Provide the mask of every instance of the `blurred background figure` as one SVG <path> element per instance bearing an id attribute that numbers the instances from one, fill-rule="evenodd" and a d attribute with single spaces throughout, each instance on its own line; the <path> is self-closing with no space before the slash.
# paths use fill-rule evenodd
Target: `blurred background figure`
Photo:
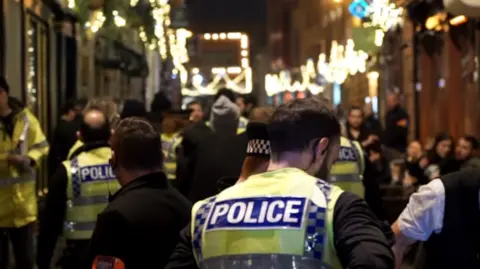
<path id="1" fill-rule="evenodd" d="M 388 92 L 386 100 L 387 110 L 385 117 L 385 125 L 384 136 L 382 140 L 385 146 L 403 153 L 406 150 L 408 138 L 409 122 L 409 117 L 405 109 L 400 106 L 398 94 L 392 92 Z"/>
<path id="2" fill-rule="evenodd" d="M 364 111 L 364 122 L 365 128 L 367 128 L 371 132 L 376 135 L 380 137 L 383 132 L 383 129 L 379 120 L 377 116 L 374 112 L 373 109 L 372 102 L 368 102 L 370 103 L 365 103 L 363 111 Z"/>
<path id="3" fill-rule="evenodd" d="M 352 106 L 348 111 L 347 117 L 346 128 L 346 137 L 351 140 L 357 141 L 361 144 L 363 148 L 367 148 L 380 139 L 371 131 L 373 130 L 368 129 L 364 123 L 364 114 L 362 108 L 358 106 Z"/>
<path id="4" fill-rule="evenodd" d="M 453 154 L 452 150 L 453 146 L 453 138 L 448 134 L 443 132 L 436 135 L 433 144 L 433 148 L 426 153 L 426 161 L 421 162 L 421 167 L 425 169 L 425 173 L 430 180 L 442 175 L 449 173 L 454 171 L 455 169 L 452 156 Z"/>
<path id="5" fill-rule="evenodd" d="M 249 118 L 250 113 L 254 107 L 255 108 L 257 105 L 257 100 L 255 96 L 251 94 L 246 94 L 248 95 L 239 95 L 236 99 L 235 101 L 239 108 L 241 116 L 245 118 Z"/>
<path id="6" fill-rule="evenodd" d="M 235 103 L 235 97 L 232 91 L 225 89 L 221 89 L 217 95 L 211 110 L 209 125 L 212 131 L 212 133 L 198 144 L 194 154 L 190 157 L 187 168 L 180 184 L 180 190 L 193 202 L 197 201 L 216 194 L 218 189 L 217 186 L 217 181 L 222 177 L 238 178 L 240 174 L 248 139 L 245 132 L 237 134 L 240 114 L 238 107 Z"/>
<path id="7" fill-rule="evenodd" d="M 204 111 L 203 107 L 201 103 L 197 101 L 192 101 L 187 105 L 187 109 L 191 111 L 190 115 L 189 120 L 194 123 L 199 123 L 203 121 L 204 119 Z"/>
<path id="8" fill-rule="evenodd" d="M 62 114 L 54 130 L 53 135 L 50 140 L 51 147 L 48 159 L 48 167 L 49 175 L 52 175 L 60 164 L 63 161 L 67 158 L 70 148 L 74 145 L 77 138 L 76 134 L 81 124 L 81 112 L 84 108 L 86 104 L 86 100 L 71 100 L 63 107 Z"/>
<path id="9" fill-rule="evenodd" d="M 140 101 L 132 99 L 129 99 L 124 102 L 123 106 L 122 111 L 120 114 L 120 118 L 123 119 L 129 117 L 137 117 L 146 118 L 147 116 L 147 112 L 144 103 Z"/>
<path id="10" fill-rule="evenodd" d="M 455 166 L 456 170 L 472 168 L 480 168 L 480 158 L 477 157 L 476 154 L 479 148 L 479 143 L 475 136 L 467 135 L 460 138 L 457 142 L 455 149 Z"/>

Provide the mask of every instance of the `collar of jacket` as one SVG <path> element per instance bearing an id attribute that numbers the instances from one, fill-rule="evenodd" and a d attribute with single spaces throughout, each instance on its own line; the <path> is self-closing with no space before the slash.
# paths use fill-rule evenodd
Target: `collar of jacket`
<path id="1" fill-rule="evenodd" d="M 164 172 L 153 172 L 155 173 L 148 174 L 135 179 L 125 185 L 112 196 L 109 198 L 109 202 L 111 202 L 118 198 L 135 189 L 142 188 L 165 189 L 169 186 L 167 177 Z"/>
<path id="2" fill-rule="evenodd" d="M 93 142 L 87 143 L 83 145 L 73 152 L 71 156 L 70 155 L 70 160 L 74 159 L 77 156 L 81 153 L 104 147 L 110 147 L 110 144 L 106 141 L 99 141 L 97 142 Z"/>

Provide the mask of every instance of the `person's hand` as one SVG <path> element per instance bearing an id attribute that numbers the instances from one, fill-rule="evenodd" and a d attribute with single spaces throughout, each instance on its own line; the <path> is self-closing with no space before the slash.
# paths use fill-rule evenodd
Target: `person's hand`
<path id="1" fill-rule="evenodd" d="M 423 158 L 419 161 L 419 166 L 423 169 L 427 167 L 429 163 L 428 159 L 425 157 Z"/>
<path id="2" fill-rule="evenodd" d="M 369 146 L 375 142 L 379 140 L 378 136 L 372 134 L 371 136 L 370 134 L 366 140 L 362 142 L 362 146 L 365 147 Z"/>
<path id="3" fill-rule="evenodd" d="M 381 158 L 381 157 L 380 153 L 374 151 L 370 151 L 369 156 L 369 158 L 370 162 L 374 163 L 380 160 Z"/>
<path id="4" fill-rule="evenodd" d="M 27 162 L 29 158 L 21 155 L 15 154 L 11 154 L 7 156 L 7 161 L 9 165 L 21 165 Z"/>

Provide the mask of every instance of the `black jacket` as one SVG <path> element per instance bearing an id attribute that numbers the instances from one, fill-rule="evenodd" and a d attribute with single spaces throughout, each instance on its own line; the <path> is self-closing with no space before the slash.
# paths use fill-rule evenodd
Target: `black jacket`
<path id="1" fill-rule="evenodd" d="M 385 145 L 386 146 L 401 152 L 405 152 L 407 146 L 409 125 L 409 117 L 406 111 L 398 104 L 396 107 L 387 112 L 385 120 L 385 125 L 384 135 L 382 140 Z"/>
<path id="2" fill-rule="evenodd" d="M 163 268 L 167 262 L 179 238 L 179 232 L 190 220 L 191 203 L 170 185 L 164 173 L 160 172 L 138 178 L 124 186 L 112 197 L 108 206 L 98 217 L 95 230 L 92 236 L 87 262 L 91 265 L 96 256 L 113 256 L 123 261 L 127 269 L 144 268 L 149 268 L 153 266 L 157 268 Z"/>
<path id="3" fill-rule="evenodd" d="M 239 178 L 243 162 L 245 157 L 248 140 L 246 133 L 238 135 L 215 132 L 200 143 L 196 149 L 194 154 L 189 158 L 188 167 L 186 168 L 184 176 L 180 180 L 180 188 L 185 195 L 193 202 L 201 200 L 214 195 L 218 193 L 218 180 L 224 177 L 232 177 Z"/>
<path id="4" fill-rule="evenodd" d="M 343 268 L 356 269 L 394 269 L 394 258 L 391 249 L 391 245 L 393 242 L 393 234 L 388 226 L 383 225 L 379 222 L 368 208 L 367 204 L 360 198 L 354 194 L 345 192 L 341 194 L 335 206 L 334 213 L 334 234 L 336 251 Z M 191 239 L 190 224 L 181 231 L 181 237 L 169 262 L 165 269 L 198 269 L 193 253 Z"/>

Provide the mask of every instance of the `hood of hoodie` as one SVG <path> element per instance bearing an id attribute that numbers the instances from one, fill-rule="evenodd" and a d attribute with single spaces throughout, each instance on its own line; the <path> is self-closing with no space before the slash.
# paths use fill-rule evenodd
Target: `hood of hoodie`
<path id="1" fill-rule="evenodd" d="M 224 96 L 220 96 L 213 104 L 210 116 L 210 125 L 212 129 L 216 132 L 228 133 L 235 134 L 238 126 L 238 122 L 240 113 L 237 105 L 231 101 L 231 100 Z"/>

